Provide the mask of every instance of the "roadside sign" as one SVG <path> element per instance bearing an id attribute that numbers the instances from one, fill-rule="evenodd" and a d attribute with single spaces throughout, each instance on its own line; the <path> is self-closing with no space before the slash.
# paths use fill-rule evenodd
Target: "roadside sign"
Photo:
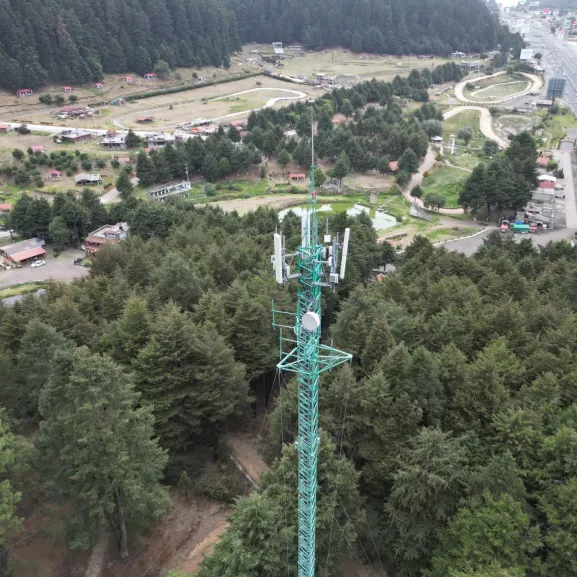
<path id="1" fill-rule="evenodd" d="M 562 98 L 566 84 L 566 78 L 553 78 L 549 80 L 547 90 L 547 99 Z"/>

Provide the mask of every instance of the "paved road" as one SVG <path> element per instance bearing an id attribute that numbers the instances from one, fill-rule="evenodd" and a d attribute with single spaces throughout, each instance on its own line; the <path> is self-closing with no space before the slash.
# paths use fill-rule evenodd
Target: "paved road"
<path id="1" fill-rule="evenodd" d="M 6 270 L 0 270 L 0 288 L 6 287 L 17 284 L 46 281 L 50 279 L 67 282 L 71 281 L 75 278 L 85 276 L 89 274 L 89 269 L 84 267 L 73 264 L 73 259 L 85 256 L 84 250 L 70 249 L 61 253 L 57 258 L 49 257 L 46 260 L 47 265 L 40 267 L 32 268 L 28 265 L 18 269 Z"/>
<path id="2" fill-rule="evenodd" d="M 475 253 L 487 237 L 493 230 L 497 230 L 494 226 L 485 232 L 475 237 L 464 239 L 455 240 L 444 245 L 444 248 L 451 251 L 461 252 L 467 255 L 471 255 Z M 556 241 L 566 239 L 573 237 L 575 229 L 563 228 L 551 231 L 543 232 L 536 235 L 520 235 L 513 237 L 517 239 L 530 238 L 536 246 L 543 246 L 552 241 Z"/>
<path id="3" fill-rule="evenodd" d="M 543 83 L 540 77 L 536 75 L 527 73 L 520 73 L 531 81 L 529 87 L 515 95 L 513 95 L 499 99 L 493 99 L 485 101 L 477 101 L 468 99 L 464 95 L 464 89 L 465 85 L 473 81 L 478 81 L 499 76 L 505 74 L 507 71 L 501 71 L 491 75 L 487 75 L 474 78 L 467 78 L 463 81 L 457 84 L 455 88 L 455 95 L 457 99 L 463 102 L 469 102 L 473 104 L 490 105 L 506 102 L 515 98 L 517 98 L 534 91 L 539 91 L 541 88 Z M 505 78 L 503 83 L 507 82 Z"/>

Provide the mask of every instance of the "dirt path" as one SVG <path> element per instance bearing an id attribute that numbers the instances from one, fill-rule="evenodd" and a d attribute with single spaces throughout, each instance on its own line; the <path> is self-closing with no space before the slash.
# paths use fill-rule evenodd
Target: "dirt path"
<path id="1" fill-rule="evenodd" d="M 256 209 L 261 206 L 277 209 L 288 207 L 292 204 L 300 204 L 304 202 L 307 197 L 304 195 L 294 194 L 296 195 L 270 195 L 245 199 L 237 199 L 218 201 L 209 204 L 212 206 L 218 206 L 227 212 L 237 211 L 241 216 Z M 200 207 L 205 206 L 202 204 L 197 204 L 196 207 Z"/>
<path id="2" fill-rule="evenodd" d="M 458 114 L 462 111 L 473 110 L 480 112 L 480 131 L 488 138 L 496 141 L 501 148 L 506 148 L 509 146 L 508 142 L 499 137 L 493 130 L 490 112 L 488 108 L 481 106 L 461 106 L 452 109 L 444 113 L 443 118 L 448 119 Z"/>
<path id="3" fill-rule="evenodd" d="M 259 484 L 261 475 L 269 470 L 269 468 L 260 455 L 255 449 L 254 445 L 250 438 L 244 434 L 236 434 L 227 436 L 225 443 L 230 447 L 234 457 L 243 468 L 244 470 L 257 485 Z"/>

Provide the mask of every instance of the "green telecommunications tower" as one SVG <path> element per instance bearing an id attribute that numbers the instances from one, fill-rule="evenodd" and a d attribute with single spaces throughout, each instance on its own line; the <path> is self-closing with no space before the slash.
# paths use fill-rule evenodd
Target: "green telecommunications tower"
<path id="1" fill-rule="evenodd" d="M 319 240 L 317 205 L 317 194 L 314 188 L 314 138 L 313 134 L 311 174 L 311 186 L 307 198 L 307 206 L 301 216 L 301 241 L 295 253 L 287 255 L 283 235 L 274 233 L 274 254 L 271 260 L 274 267 L 276 281 L 283 286 L 290 279 L 298 279 L 298 301 L 296 313 L 275 310 L 273 305 L 273 327 L 280 327 L 280 345 L 281 359 L 277 366 L 277 370 L 297 373 L 298 380 L 298 577 L 315 577 L 315 556 L 318 438 L 318 389 L 320 374 L 352 359 L 352 355 L 325 345 L 321 344 L 321 288 L 326 287 L 333 288 L 345 275 L 350 230 L 345 228 L 343 242 L 337 236 L 323 235 L 323 244 Z M 275 313 L 295 320 L 293 324 L 282 324 L 276 321 Z M 291 264 L 296 260 L 297 268 L 296 272 L 291 272 Z M 283 329 L 290 333 L 288 337 L 283 336 Z"/>

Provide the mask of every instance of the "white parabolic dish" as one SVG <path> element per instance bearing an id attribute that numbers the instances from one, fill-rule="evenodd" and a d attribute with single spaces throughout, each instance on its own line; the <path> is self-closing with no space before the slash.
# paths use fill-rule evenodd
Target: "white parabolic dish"
<path id="1" fill-rule="evenodd" d="M 318 314 L 314 312 L 308 311 L 302 317 L 301 321 L 304 329 L 310 332 L 315 330 L 319 328 L 320 324 L 320 318 Z"/>

